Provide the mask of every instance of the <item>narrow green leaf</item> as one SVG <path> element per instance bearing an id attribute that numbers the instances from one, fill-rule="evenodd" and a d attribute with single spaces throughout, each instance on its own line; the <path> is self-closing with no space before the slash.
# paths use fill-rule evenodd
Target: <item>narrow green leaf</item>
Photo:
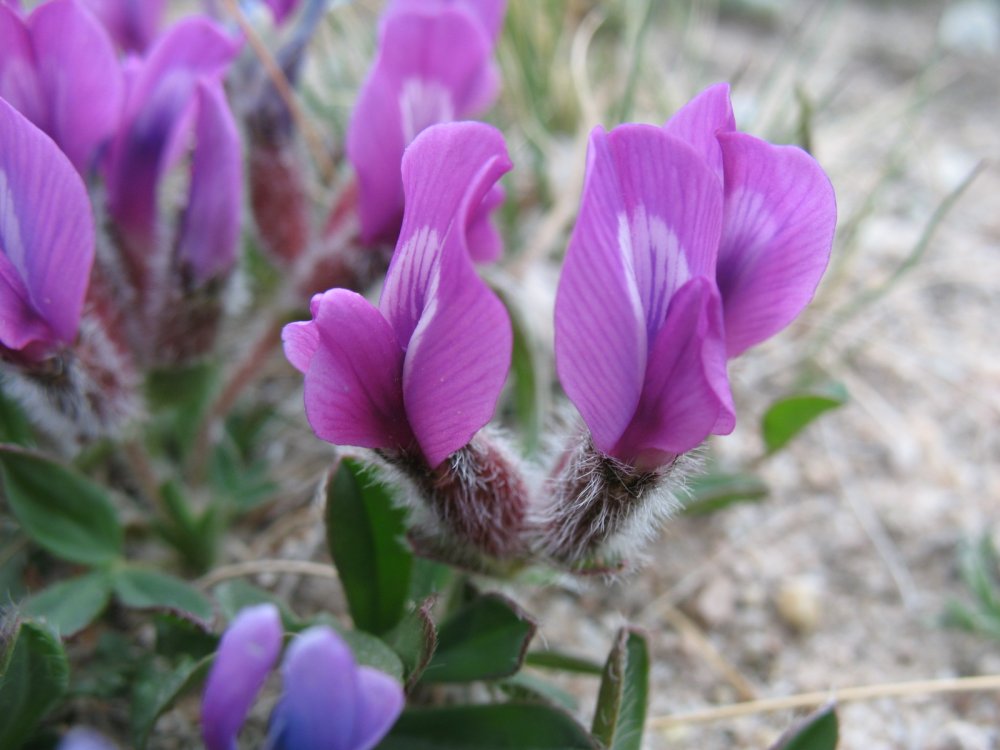
<path id="1" fill-rule="evenodd" d="M 154 412 L 154 432 L 161 440 L 164 448 L 176 458 L 184 459 L 194 444 L 201 420 L 218 382 L 218 368 L 214 362 L 204 362 L 189 366 L 154 370 L 148 374 L 146 381 L 147 398 Z"/>
<path id="2" fill-rule="evenodd" d="M 386 636 L 386 642 L 398 655 L 403 664 L 407 690 L 411 689 L 421 676 L 429 663 L 437 646 L 437 631 L 430 614 L 437 598 L 432 596 L 427 599 L 402 618 L 398 624 Z"/>
<path id="3" fill-rule="evenodd" d="M 754 502 L 764 499 L 769 494 L 769 488 L 758 476 L 746 473 L 712 473 L 693 477 L 688 486 L 689 496 L 683 499 L 683 512 L 687 515 L 707 515 L 737 503 Z"/>
<path id="4" fill-rule="evenodd" d="M 205 596 L 182 580 L 173 576 L 150 569 L 128 566 L 115 572 L 114 589 L 116 595 L 123 605 L 137 609 L 163 609 L 207 623 L 213 618 L 213 612 L 211 604 Z"/>
<path id="5" fill-rule="evenodd" d="M 550 706 L 531 703 L 504 703 L 415 710 L 405 712 L 379 746 L 379 750 L 595 750 L 599 747 L 592 737 L 568 714 Z"/>
<path id="6" fill-rule="evenodd" d="M 407 598 L 413 558 L 405 544 L 405 512 L 393 505 L 391 494 L 355 461 L 344 459 L 330 481 L 327 492 L 326 522 L 328 546 L 338 571 L 355 625 L 360 629 L 379 634 L 391 629 L 403 615 Z"/>
<path id="7" fill-rule="evenodd" d="M 28 738 L 39 721 L 59 703 L 67 689 L 69 680 L 69 667 L 66 655 L 57 635 L 44 626 L 30 622 L 23 622 L 15 626 L 12 633 L 13 649 L 0 681 L 0 748 L 15 750 Z"/>
<path id="8" fill-rule="evenodd" d="M 532 618 L 506 597 L 495 593 L 489 593 L 478 597 L 457 610 L 439 629 L 437 648 L 422 678 L 424 682 L 436 683 L 499 679 L 516 673 L 522 666 L 527 648 L 536 630 L 536 625 Z"/>
<path id="9" fill-rule="evenodd" d="M 31 617 L 43 620 L 62 637 L 70 637 L 86 627 L 103 612 L 110 598 L 112 587 L 111 575 L 106 571 L 97 571 L 57 583 L 33 595 L 25 601 L 23 608 L 24 613 Z"/>
<path id="10" fill-rule="evenodd" d="M 422 557 L 414 557 L 411 572 L 411 577 L 408 598 L 414 601 L 421 601 L 432 595 L 444 593 L 455 579 L 455 569 L 447 565 Z"/>
<path id="11" fill-rule="evenodd" d="M 835 750 L 839 740 L 839 730 L 837 714 L 834 705 L 830 704 L 799 721 L 791 728 L 772 746 L 770 750 Z"/>
<path id="12" fill-rule="evenodd" d="M 772 454 L 782 448 L 822 413 L 839 407 L 846 403 L 848 396 L 843 384 L 833 383 L 825 388 L 816 392 L 792 395 L 776 401 L 767 411 L 762 420 L 762 431 L 768 454 Z"/>
<path id="13" fill-rule="evenodd" d="M 133 744 L 137 750 L 143 750 L 146 746 L 157 721 L 182 696 L 202 683 L 206 678 L 214 658 L 213 654 L 198 660 L 187 660 L 170 670 L 159 669 L 149 662 L 141 672 L 133 686 L 130 726 Z"/>
<path id="14" fill-rule="evenodd" d="M 114 507 L 102 488 L 50 458 L 8 444 L 0 445 L 0 465 L 7 502 L 27 535 L 51 553 L 68 561 L 97 566 L 111 563 L 122 554 L 122 530 Z"/>
<path id="15" fill-rule="evenodd" d="M 586 658 L 551 650 L 530 652 L 526 655 L 525 664 L 532 667 L 599 676 L 603 674 L 604 668 L 601 664 Z"/>
<path id="16" fill-rule="evenodd" d="M 507 308 L 512 325 L 513 335 L 511 366 L 513 386 L 513 404 L 525 455 L 532 455 L 538 448 L 542 424 L 543 405 L 541 401 L 542 393 L 537 372 L 537 358 L 533 345 L 530 331 L 520 310 L 501 292 L 501 296 Z"/>
<path id="17" fill-rule="evenodd" d="M 648 700 L 649 660 L 645 636 L 632 628 L 621 628 L 606 662 L 593 723 L 592 732 L 610 750 L 639 750 L 641 746 Z"/>

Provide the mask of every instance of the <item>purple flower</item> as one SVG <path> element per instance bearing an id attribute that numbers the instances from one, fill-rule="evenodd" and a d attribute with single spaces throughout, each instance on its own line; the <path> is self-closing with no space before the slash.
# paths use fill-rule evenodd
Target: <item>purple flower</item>
<path id="1" fill-rule="evenodd" d="M 128 93 L 122 124 L 111 146 L 106 171 L 109 211 L 130 249 L 134 276 L 141 277 L 157 235 L 157 197 L 162 177 L 185 151 L 193 124 L 197 138 L 193 156 L 189 208 L 181 240 L 181 250 L 197 273 L 210 273 L 231 263 L 234 253 L 240 207 L 241 178 L 238 138 L 235 122 L 222 94 L 220 79 L 241 45 L 206 18 L 194 17 L 181 21 L 159 38 L 144 60 L 135 62 L 128 70 Z"/>
<path id="2" fill-rule="evenodd" d="M 427 126 L 468 117 L 488 107 L 496 97 L 500 78 L 490 55 L 503 17 L 505 0 L 397 0 L 389 5 L 381 22 L 378 58 L 361 90 L 347 134 L 346 151 L 358 175 L 361 236 L 364 243 L 395 242 L 403 211 L 404 195 L 399 165 L 405 148 Z M 469 246 L 477 260 L 494 259 L 500 250 L 497 236 L 488 223 L 489 211 L 482 211 L 474 218 L 486 224 L 484 242 Z M 491 205 L 498 204 L 496 193 L 491 198 Z"/>
<path id="3" fill-rule="evenodd" d="M 282 24 L 285 20 L 296 8 L 299 4 L 301 0 L 263 0 L 271 12 L 274 19 L 274 23 L 278 25 Z"/>
<path id="4" fill-rule="evenodd" d="M 51 140 L 4 100 L 0 99 L 0 350 L 11 350 L 31 359 L 42 357 L 55 347 L 72 343 L 77 334 L 94 256 L 94 227 L 89 200 L 82 180 L 67 158 Z"/>
<path id="5" fill-rule="evenodd" d="M 74 727 L 64 735 L 57 746 L 57 750 L 116 750 L 117 746 L 108 739 L 96 731 L 83 727 Z"/>
<path id="6" fill-rule="evenodd" d="M 705 90 L 680 110 L 665 124 L 665 130 L 693 146 L 724 181 L 724 215 L 717 267 L 717 281 L 723 303 L 728 357 L 732 358 L 779 332 L 797 316 L 812 298 L 829 259 L 836 221 L 836 204 L 832 185 L 817 161 L 798 147 L 775 145 L 736 130 L 727 84 L 719 83 Z"/>
<path id="7" fill-rule="evenodd" d="M 488 125 L 468 122 L 436 126 L 422 133 L 406 152 L 401 167 L 407 210 L 378 308 L 351 290 L 335 289 L 312 298 L 312 321 L 287 325 L 282 333 L 288 361 L 305 374 L 306 417 L 319 437 L 332 443 L 407 452 L 418 446 L 429 467 L 435 467 L 467 443 L 491 418 L 511 361 L 512 330 L 503 305 L 476 274 L 467 249 L 468 222 L 500 176 L 511 167 L 501 133 Z"/>
<path id="8" fill-rule="evenodd" d="M 590 429 L 595 447 L 624 463 L 646 468 L 662 465 L 699 444 L 708 434 L 727 434 L 735 424 L 725 362 L 785 327 L 810 300 L 829 258 L 836 213 L 832 187 L 819 165 L 799 148 L 772 145 L 736 130 L 725 83 L 709 88 L 681 110 L 662 129 L 626 124 L 607 134 L 598 129 L 592 137 L 580 217 L 572 237 L 556 302 L 556 353 L 559 378 Z"/>
<path id="9" fill-rule="evenodd" d="M 144 54 L 159 32 L 166 0 L 81 0 L 99 19 L 120 49 L 126 52 Z"/>
<path id="10" fill-rule="evenodd" d="M 697 446 L 708 434 L 730 432 L 735 422 L 727 377 L 721 305 L 715 283 L 715 263 L 723 217 L 721 184 L 702 158 L 687 145 L 654 126 L 624 125 L 607 134 L 599 127 L 592 133 L 580 214 L 569 245 L 556 300 L 556 362 L 560 380 L 589 427 L 595 447 L 629 465 L 653 467 Z"/>
<path id="11" fill-rule="evenodd" d="M 11 8 L 0 4 L 0 92 L 1 96 L 55 140 L 81 174 L 93 165 L 97 149 L 110 138 L 118 124 L 124 92 L 124 86 L 118 61 L 110 39 L 97 21 L 74 0 L 54 0 L 39 6 L 25 21 Z"/>
<path id="12" fill-rule="evenodd" d="M 338 635 L 324 625 L 308 629 L 293 639 L 286 652 L 282 667 L 283 693 L 270 719 L 268 747 L 278 750 L 369 750 L 384 736 L 395 721 L 403 707 L 403 690 L 396 681 L 379 671 L 357 664 L 350 650 Z M 257 696 L 278 658 L 282 641 L 282 626 L 277 608 L 269 603 L 242 610 L 224 634 L 204 691 L 202 706 L 202 733 L 207 750 L 235 750 L 237 736 Z"/>

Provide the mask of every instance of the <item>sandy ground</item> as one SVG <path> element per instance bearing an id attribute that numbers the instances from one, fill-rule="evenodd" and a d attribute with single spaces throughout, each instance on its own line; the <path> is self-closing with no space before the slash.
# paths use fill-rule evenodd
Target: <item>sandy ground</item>
<path id="1" fill-rule="evenodd" d="M 790 4 L 795 12 L 763 22 L 711 17 L 688 31 L 687 43 L 705 55 L 699 85 L 738 74 L 736 107 L 768 121 L 769 107 L 780 113 L 796 83 L 820 101 L 813 132 L 815 152 L 836 185 L 843 232 L 893 158 L 898 160 L 857 233 L 855 247 L 845 249 L 843 233 L 816 305 L 795 328 L 739 361 L 732 370 L 742 419 L 736 433 L 713 446 L 725 464 L 735 466 L 761 451 L 757 425 L 769 398 L 792 386 L 792 366 L 808 346 L 825 340 L 814 361 L 851 391 L 850 406 L 824 419 L 760 470 L 774 491 L 767 501 L 702 519 L 679 519 L 668 525 L 644 572 L 611 586 L 591 585 L 584 592 L 537 592 L 530 602 L 550 643 L 592 654 L 606 652 L 615 628 L 626 620 L 648 630 L 653 655 L 652 718 L 748 699 L 884 682 L 1000 673 L 1000 642 L 940 627 L 945 602 L 966 596 L 958 581 L 957 545 L 988 530 L 1000 539 L 1000 358 L 995 321 L 1000 317 L 1000 148 L 995 137 L 1000 108 L 997 49 L 974 50 L 985 29 L 975 22 L 949 47 L 940 47 L 942 3 L 892 3 Z M 842 750 L 904 748 L 946 750 L 1000 748 L 1000 695 L 993 693 L 866 701 L 842 707 Z M 765 748 L 795 715 L 784 712 L 697 725 L 648 732 L 647 748 Z M 862 290 L 882 282 L 913 248 L 936 206 L 982 158 L 991 159 L 934 235 L 921 262 L 884 296 L 842 324 L 833 313 Z M 588 713 L 594 685 L 579 679 L 571 683 Z M 774 67 L 773 60 L 792 49 L 803 63 Z"/>

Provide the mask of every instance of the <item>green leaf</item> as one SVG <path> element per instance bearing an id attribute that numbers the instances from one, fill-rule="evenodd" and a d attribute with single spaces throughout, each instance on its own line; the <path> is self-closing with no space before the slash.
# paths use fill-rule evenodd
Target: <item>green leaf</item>
<path id="1" fill-rule="evenodd" d="M 386 642 L 398 655 L 403 665 L 406 679 L 406 687 L 409 691 L 419 679 L 429 663 L 437 647 L 437 631 L 430 614 L 437 598 L 432 596 L 427 599 L 402 618 L 398 624 L 386 636 Z"/>
<path id="2" fill-rule="evenodd" d="M 573 673 L 601 676 L 604 670 L 603 666 L 599 663 L 586 658 L 551 650 L 529 652 L 526 656 L 525 665 L 538 668 L 562 671 Z"/>
<path id="3" fill-rule="evenodd" d="M 530 330 L 520 309 L 501 292 L 501 296 L 507 308 L 512 325 L 513 337 L 511 364 L 513 388 L 513 405 L 525 455 L 532 455 L 538 448 L 544 410 L 537 369 L 537 356 L 534 349 Z"/>
<path id="4" fill-rule="evenodd" d="M 797 394 L 778 400 L 767 410 L 762 420 L 762 431 L 768 454 L 772 454 L 782 448 L 822 413 L 839 407 L 846 403 L 848 396 L 845 387 L 839 383 L 833 383 L 812 393 Z"/>
<path id="5" fill-rule="evenodd" d="M 413 710 L 404 712 L 387 737 L 378 746 L 379 750 L 595 750 L 599 747 L 587 731 L 566 713 L 550 706 L 530 703 L 505 703 Z"/>
<path id="6" fill-rule="evenodd" d="M 517 672 L 523 663 L 527 648 L 536 630 L 536 623 L 512 601 L 496 593 L 489 593 L 478 597 L 457 610 L 439 629 L 437 649 L 422 678 L 423 682 L 461 682 L 496 679 L 507 677 Z"/>
<path id="7" fill-rule="evenodd" d="M 212 606 L 206 597 L 181 579 L 154 570 L 137 567 L 128 566 L 115 571 L 114 591 L 121 603 L 127 607 L 138 609 L 158 609 L 167 610 L 183 616 L 191 617 L 203 623 L 209 622 L 213 616 Z"/>
<path id="8" fill-rule="evenodd" d="M 770 750 L 835 750 L 839 740 L 839 731 L 837 715 L 834 704 L 830 704 L 801 720 L 789 730 L 772 746 Z"/>
<path id="9" fill-rule="evenodd" d="M 25 601 L 23 608 L 24 613 L 31 617 L 43 620 L 62 637 L 70 637 L 86 627 L 103 612 L 110 598 L 112 586 L 111 575 L 106 571 L 97 571 L 57 583 L 33 595 Z"/>
<path id="10" fill-rule="evenodd" d="M 649 667 L 648 647 L 644 635 L 631 628 L 622 628 L 608 657 L 599 691 L 592 732 L 610 750 L 640 750 L 648 701 Z"/>
<path id="11" fill-rule="evenodd" d="M 59 703 L 67 689 L 69 680 L 69 667 L 66 655 L 57 635 L 41 625 L 29 621 L 14 625 L 11 638 L 13 645 L 12 653 L 0 680 L 0 746 L 6 750 L 16 750 L 29 736 L 39 721 Z"/>
<path id="12" fill-rule="evenodd" d="M 149 663 L 140 673 L 134 685 L 132 697 L 132 711 L 130 719 L 130 728 L 134 747 L 141 750 L 145 747 L 159 717 L 169 710 L 180 697 L 202 683 L 206 677 L 214 659 L 214 654 L 198 660 L 187 660 L 169 670 L 160 669 Z"/>
<path id="13" fill-rule="evenodd" d="M 578 705 L 576 697 L 572 694 L 558 686 L 534 675 L 522 671 L 498 683 L 500 690 L 513 700 L 517 700 L 549 704 L 573 712 L 577 711 Z"/>
<path id="14" fill-rule="evenodd" d="M 398 622 L 404 613 L 411 573 L 412 557 L 403 540 L 405 533 L 405 512 L 394 506 L 389 491 L 376 481 L 355 461 L 344 459 L 329 483 L 327 492 L 326 523 L 329 550 L 338 570 L 354 623 L 358 628 L 377 634 L 386 632 Z"/>
<path id="15" fill-rule="evenodd" d="M 759 501 L 769 494 L 769 487 L 757 476 L 745 473 L 711 473 L 694 477 L 688 485 L 689 496 L 683 499 L 683 512 L 687 515 L 704 515 L 715 512 L 737 503 Z"/>
<path id="16" fill-rule="evenodd" d="M 455 569 L 447 565 L 422 557 L 414 557 L 411 572 L 411 577 L 408 598 L 414 601 L 421 601 L 432 595 L 440 594 L 446 591 L 455 579 Z"/>
<path id="17" fill-rule="evenodd" d="M 183 367 L 157 369 L 149 373 L 146 380 L 146 390 L 148 401 L 154 412 L 154 431 L 160 438 L 165 449 L 176 458 L 184 459 L 193 446 L 200 422 L 218 382 L 218 370 L 214 362 L 205 362 Z"/>
<path id="18" fill-rule="evenodd" d="M 46 457 L 11 445 L 0 445 L 0 464 L 6 497 L 11 509 L 27 535 L 51 553 L 68 561 L 94 566 L 110 564 L 122 554 L 123 534 L 115 509 L 102 488 L 61 464 Z"/>
<path id="19" fill-rule="evenodd" d="M 33 444 L 34 440 L 31 426 L 22 408 L 2 390 L 3 379 L 0 377 L 0 443 L 12 443 L 24 446 L 29 446 Z"/>

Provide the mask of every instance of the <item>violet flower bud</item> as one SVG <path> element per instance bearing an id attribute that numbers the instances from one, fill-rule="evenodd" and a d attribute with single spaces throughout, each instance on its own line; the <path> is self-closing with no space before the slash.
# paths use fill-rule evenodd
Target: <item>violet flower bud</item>
<path id="1" fill-rule="evenodd" d="M 400 175 L 400 160 L 407 145 L 427 126 L 472 116 L 490 106 L 499 90 L 499 74 L 491 57 L 506 5 L 504 0 L 408 0 L 390 3 L 383 16 L 380 28 L 378 56 L 361 90 L 349 125 L 346 143 L 347 155 L 357 173 L 359 185 L 358 198 L 362 241 L 368 245 L 396 241 L 404 206 L 404 193 Z M 494 260 L 500 247 L 486 213 L 475 217 L 485 222 L 485 244 L 473 233 L 470 248 L 475 260 Z M 490 205 L 498 203 L 494 193 Z"/>
<path id="2" fill-rule="evenodd" d="M 349 648 L 337 634 L 324 625 L 309 629 L 294 637 L 287 649 L 282 666 L 282 695 L 271 716 L 267 747 L 273 750 L 370 750 L 386 734 L 402 710 L 404 699 L 402 687 L 395 680 L 376 670 L 357 664 Z M 207 750 L 236 750 L 238 733 L 281 652 L 282 630 L 279 612 L 273 604 L 262 604 L 242 610 L 223 635 L 215 661 L 206 683 L 202 703 L 202 734 Z"/>

